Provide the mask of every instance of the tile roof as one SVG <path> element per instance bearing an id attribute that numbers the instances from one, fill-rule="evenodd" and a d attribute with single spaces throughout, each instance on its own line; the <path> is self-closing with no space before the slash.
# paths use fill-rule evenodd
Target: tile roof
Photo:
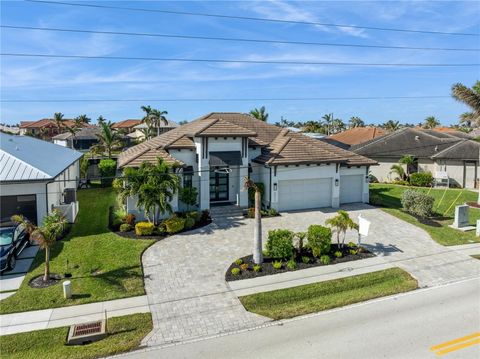
<path id="1" fill-rule="evenodd" d="M 263 146 L 262 153 L 255 161 L 260 163 L 281 164 L 340 162 L 349 165 L 372 165 L 377 163 L 364 157 L 329 144 L 258 120 L 247 114 L 237 113 L 213 112 L 188 123 L 173 129 L 152 139 L 130 148 L 120 154 L 118 161 L 119 168 L 129 166 L 133 163 L 141 163 L 143 158 L 148 159 L 154 157 L 156 153 L 161 156 L 171 148 L 193 148 L 194 144 L 191 138 L 198 136 L 228 136 L 249 137 L 250 146 Z"/>
<path id="2" fill-rule="evenodd" d="M 129 119 L 121 121 L 120 121 L 113 124 L 112 127 L 113 128 L 131 128 L 140 124 L 141 124 L 142 120 L 138 119 Z"/>
<path id="3" fill-rule="evenodd" d="M 56 122 L 52 119 L 40 119 L 42 120 L 34 121 L 25 121 L 21 122 L 21 124 L 20 128 L 29 129 L 35 129 L 52 127 L 56 127 Z M 74 120 L 70 119 L 63 119 L 62 122 L 64 126 L 69 127 L 73 127 L 75 124 Z M 93 127 L 93 125 L 87 124 L 85 123 L 81 125 L 84 127 Z"/>
<path id="4" fill-rule="evenodd" d="M 349 145 L 356 145 L 373 139 L 382 136 L 386 134 L 386 131 L 380 128 L 374 127 L 355 127 L 327 137 L 328 139 L 332 139 Z"/>
<path id="5" fill-rule="evenodd" d="M 83 128 L 76 132 L 75 135 L 75 139 L 98 139 L 97 135 L 101 132 L 99 128 L 97 127 L 90 127 L 86 128 Z M 52 137 L 53 140 L 65 140 L 69 139 L 73 137 L 73 134 L 70 132 L 65 132 L 63 133 L 62 133 Z"/>

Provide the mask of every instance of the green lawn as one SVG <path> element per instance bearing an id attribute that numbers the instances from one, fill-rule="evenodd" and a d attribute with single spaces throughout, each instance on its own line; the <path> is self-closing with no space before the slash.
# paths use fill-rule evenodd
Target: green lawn
<path id="1" fill-rule="evenodd" d="M 152 327 L 151 315 L 148 313 L 143 313 L 108 319 L 108 326 L 109 336 L 102 340 L 87 345 L 79 346 L 66 346 L 65 343 L 68 331 L 68 327 L 41 330 L 30 332 L 0 336 L 1 357 L 15 359 L 29 359 L 33 358 L 52 359 L 62 358 L 63 359 L 82 359 L 103 357 L 120 353 L 132 350 L 138 347 L 142 339 L 151 331 Z"/>
<path id="2" fill-rule="evenodd" d="M 141 254 L 154 241 L 148 240 L 133 240 L 120 237 L 108 230 L 108 208 L 115 203 L 115 194 L 111 188 L 96 188 L 98 189 L 79 190 L 78 195 L 80 210 L 77 219 L 66 239 L 57 242 L 52 249 L 51 256 L 51 273 L 64 274 L 67 270 L 66 263 L 69 262 L 69 270 L 72 274 L 72 284 L 73 298 L 69 300 L 63 299 L 61 283 L 42 289 L 31 288 L 28 284 L 29 280 L 38 275 L 42 274 L 44 269 L 44 251 L 39 251 L 26 277 L 17 293 L 1 302 L 0 309 L 0 314 L 75 305 L 141 295 L 145 294 L 141 261 Z"/>
<path id="3" fill-rule="evenodd" d="M 343 306 L 375 298 L 413 290 L 417 288 L 417 281 L 406 272 L 398 268 L 390 269 L 333 280 L 300 286 L 261 293 L 240 297 L 240 301 L 248 311 L 278 320 Z"/>
<path id="4" fill-rule="evenodd" d="M 434 240 L 443 245 L 453 245 L 466 244 L 476 242 L 480 242 L 480 238 L 475 236 L 475 231 L 464 232 L 447 227 L 453 223 L 455 205 L 462 204 L 471 201 L 476 202 L 478 198 L 478 193 L 469 190 L 455 189 L 448 189 L 445 193 L 445 189 L 432 189 L 412 187 L 403 186 L 388 184 L 370 184 L 370 195 L 380 196 L 383 206 L 383 210 L 405 221 L 415 225 L 427 231 Z M 435 198 L 434 209 L 436 218 L 430 221 L 420 222 L 414 217 L 403 211 L 400 200 L 403 192 L 410 188 L 427 193 Z M 480 219 L 480 209 L 470 208 L 469 213 L 471 225 L 475 225 L 477 219 Z"/>

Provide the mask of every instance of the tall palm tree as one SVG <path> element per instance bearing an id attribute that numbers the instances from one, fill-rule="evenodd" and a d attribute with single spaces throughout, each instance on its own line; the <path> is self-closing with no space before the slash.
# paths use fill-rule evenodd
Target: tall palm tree
<path id="1" fill-rule="evenodd" d="M 426 129 L 432 129 L 440 125 L 440 123 L 434 116 L 430 116 L 428 117 L 427 117 L 422 125 L 423 128 Z"/>
<path id="2" fill-rule="evenodd" d="M 102 123 L 106 122 L 106 119 L 101 115 L 100 115 L 97 120 L 98 126 L 101 126 L 102 124 Z"/>
<path id="3" fill-rule="evenodd" d="M 324 133 L 325 129 L 324 125 L 319 121 L 306 121 L 306 122 L 302 124 L 302 130 L 305 132 L 320 133 Z"/>
<path id="4" fill-rule="evenodd" d="M 397 121 L 390 120 L 388 121 L 382 125 L 388 132 L 394 132 L 400 129 L 400 123 L 401 122 Z"/>
<path id="5" fill-rule="evenodd" d="M 112 150 L 121 146 L 122 142 L 119 134 L 111 128 L 112 123 L 103 121 L 101 124 L 101 132 L 97 136 L 99 140 L 99 143 L 91 147 L 93 152 L 100 152 L 104 153 L 106 152 L 109 159 L 111 158 Z"/>
<path id="6" fill-rule="evenodd" d="M 53 118 L 55 127 L 57 131 L 57 134 L 60 134 L 62 130 L 65 126 L 63 118 L 64 116 L 64 114 L 60 112 L 58 112 L 54 114 Z"/>
<path id="7" fill-rule="evenodd" d="M 405 180 L 406 176 L 405 175 L 405 171 L 402 165 L 400 164 L 395 164 L 391 166 L 390 171 L 391 169 L 390 174 L 395 173 L 398 177 L 401 180 Z"/>
<path id="8" fill-rule="evenodd" d="M 249 114 L 257 119 L 262 121 L 267 122 L 269 115 L 266 111 L 266 110 L 265 106 L 263 106 L 258 109 L 259 108 L 255 108 L 249 112 Z"/>
<path id="9" fill-rule="evenodd" d="M 152 108 L 149 106 L 141 106 L 141 108 L 145 113 L 145 115 L 142 120 L 149 127 L 158 129 L 157 130 L 157 137 L 160 133 L 160 128 L 162 123 L 166 125 L 168 125 L 168 121 L 164 115 L 166 115 L 169 113 L 167 111 L 163 111 Z"/>
<path id="10" fill-rule="evenodd" d="M 38 243 L 40 247 L 45 250 L 45 267 L 43 281 L 48 281 L 50 277 L 50 249 L 56 241 L 60 235 L 64 232 L 67 222 L 65 218 L 58 210 L 55 210 L 51 213 L 43 218 L 43 226 L 36 226 L 24 218 L 23 215 L 16 215 L 12 216 L 12 221 L 25 226 L 29 234 L 30 232 L 30 238 Z"/>
<path id="11" fill-rule="evenodd" d="M 334 119 L 333 114 L 333 113 L 331 114 L 326 114 L 321 118 L 324 120 L 326 128 L 326 134 L 329 135 L 331 134 L 331 125 Z"/>
<path id="12" fill-rule="evenodd" d="M 253 253 L 253 259 L 255 264 L 263 264 L 263 255 L 262 251 L 263 247 L 262 242 L 261 217 L 261 191 L 259 187 L 255 183 L 251 178 L 245 177 L 244 180 L 244 187 L 247 191 L 249 187 L 255 189 L 255 217 L 254 230 Z"/>
<path id="13" fill-rule="evenodd" d="M 79 119 L 78 120 L 79 122 L 84 124 L 88 124 L 92 121 L 91 120 L 86 114 L 81 114 L 83 115 L 79 115 L 75 120 Z"/>
<path id="14" fill-rule="evenodd" d="M 338 247 L 343 247 L 345 242 L 346 232 L 349 229 L 354 229 L 358 230 L 358 225 L 351 219 L 346 211 L 339 210 L 336 216 L 328 219 L 324 223 L 331 227 L 332 227 L 336 234 Z M 340 235 L 344 235 L 343 236 L 342 242 L 340 246 Z"/>
<path id="15" fill-rule="evenodd" d="M 364 122 L 360 117 L 354 116 L 350 118 L 349 123 L 349 128 L 361 127 L 365 127 L 365 123 Z"/>
<path id="16" fill-rule="evenodd" d="M 480 125 L 480 81 L 477 81 L 474 86 L 470 88 L 460 83 L 454 84 L 452 87 L 452 95 L 456 100 L 461 102 L 465 104 L 471 108 L 473 112 L 467 112 L 460 115 L 460 123 L 469 127 L 473 125 L 478 126 Z"/>
<path id="17" fill-rule="evenodd" d="M 335 133 L 333 134 L 340 132 L 344 130 L 346 126 L 342 120 L 337 118 L 332 121 L 330 125 L 330 133 Z"/>

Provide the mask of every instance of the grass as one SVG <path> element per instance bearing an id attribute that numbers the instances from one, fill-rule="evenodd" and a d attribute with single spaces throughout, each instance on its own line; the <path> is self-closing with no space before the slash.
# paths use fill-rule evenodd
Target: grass
<path id="1" fill-rule="evenodd" d="M 87 345 L 79 346 L 68 346 L 64 345 L 68 331 L 68 327 L 41 330 L 30 332 L 0 336 L 0 344 L 2 357 L 13 359 L 24 359 L 31 358 L 54 359 L 58 358 L 67 359 L 76 359 L 97 358 L 120 353 L 132 350 L 138 347 L 142 339 L 151 331 L 152 327 L 151 315 L 148 313 L 143 313 L 108 319 L 108 326 L 109 336 L 102 340 Z"/>
<path id="2" fill-rule="evenodd" d="M 455 205 L 463 204 L 471 201 L 476 202 L 478 198 L 478 193 L 469 190 L 455 189 L 433 189 L 412 187 L 387 184 L 370 184 L 370 196 L 374 195 L 380 197 L 382 206 L 384 211 L 405 221 L 421 228 L 428 232 L 433 239 L 440 244 L 448 246 L 480 242 L 480 238 L 475 236 L 475 231 L 464 232 L 448 227 L 453 221 L 454 217 Z M 434 209 L 436 213 L 434 218 L 429 221 L 420 222 L 413 216 L 403 211 L 400 199 L 404 191 L 411 188 L 429 194 L 435 198 Z M 480 218 L 480 209 L 469 208 L 469 218 L 472 225 L 476 225 L 476 220 Z"/>
<path id="3" fill-rule="evenodd" d="M 413 290 L 417 288 L 417 281 L 406 272 L 398 268 L 390 269 L 333 280 L 256 294 L 240 297 L 240 301 L 248 311 L 252 312 L 278 320 L 330 309 L 355 303 L 375 298 Z"/>
<path id="4" fill-rule="evenodd" d="M 32 278 L 42 274 L 44 269 L 44 251 L 39 251 L 31 266 L 30 270 L 16 294 L 2 301 L 0 307 L 0 314 L 67 306 L 123 298 L 145 294 L 141 261 L 141 254 L 154 241 L 148 240 L 133 240 L 120 237 L 108 230 L 108 208 L 115 203 L 115 194 L 111 188 L 96 188 L 98 189 L 79 190 L 78 195 L 80 209 L 77 219 L 70 232 L 64 240 L 56 242 L 51 251 L 51 260 L 50 264 L 52 273 L 63 274 L 67 271 L 67 259 L 69 264 L 68 272 L 72 273 L 72 286 L 73 298 L 68 300 L 63 298 L 61 283 L 42 289 L 31 288 L 28 284 Z"/>

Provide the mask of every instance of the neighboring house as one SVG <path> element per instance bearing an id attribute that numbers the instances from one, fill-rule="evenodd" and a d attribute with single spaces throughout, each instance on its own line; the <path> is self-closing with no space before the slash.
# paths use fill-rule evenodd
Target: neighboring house
<path id="1" fill-rule="evenodd" d="M 431 134 L 431 131 L 448 135 L 461 138 L 470 139 L 474 137 L 471 134 L 461 131 L 455 128 L 447 127 L 436 127 L 432 129 L 424 129 L 420 127 L 416 127 L 415 129 L 426 131 Z"/>
<path id="2" fill-rule="evenodd" d="M 131 139 L 139 141 L 143 141 L 145 139 L 145 135 L 144 130 L 145 130 L 149 127 L 144 123 L 140 123 L 140 124 L 133 127 L 134 131 L 128 134 L 127 137 L 131 138 Z M 161 134 L 173 129 L 174 128 L 179 127 L 177 123 L 171 120 L 167 120 L 167 123 L 161 122 L 158 133 Z M 156 127 L 153 131 L 157 131 Z"/>
<path id="3" fill-rule="evenodd" d="M 475 188 L 477 183 L 480 148 L 480 143 L 475 141 L 447 133 L 431 130 L 422 130 L 411 128 L 405 128 L 356 146 L 352 146 L 351 150 L 361 155 L 366 156 L 378 162 L 380 166 L 372 167 L 371 172 L 380 182 L 387 182 L 395 179 L 395 174 L 391 173 L 391 166 L 397 163 L 403 155 L 413 155 L 417 162 L 409 171 L 414 172 L 431 172 L 434 177 L 440 177 L 444 174 L 448 176 L 451 185 L 469 188 Z"/>
<path id="4" fill-rule="evenodd" d="M 57 135 L 65 131 L 60 128 L 60 132 L 54 120 L 52 119 L 43 119 L 36 121 L 22 121 L 20 124 L 20 135 L 30 135 L 36 137 L 41 137 L 44 139 L 48 140 Z M 75 126 L 75 122 L 71 119 L 63 119 L 63 126 L 71 128 Z M 92 125 L 86 124 L 82 124 L 83 127 L 92 127 Z"/>
<path id="5" fill-rule="evenodd" d="M 182 177 L 183 186 L 195 186 L 199 191 L 199 209 L 207 209 L 216 204 L 235 203 L 241 207 L 248 207 L 248 193 L 242 189 L 244 178 L 249 176 L 257 182 L 262 182 L 265 188 L 263 199 L 264 206 L 282 211 L 326 207 L 338 207 L 342 203 L 369 202 L 368 170 L 370 165 L 376 165 L 375 161 L 309 137 L 258 120 L 249 115 L 240 113 L 211 113 L 128 149 L 120 154 L 118 161 L 119 170 L 128 167 L 137 167 L 144 161 L 155 162 L 159 156 L 169 163 L 175 163 L 183 167 L 179 172 Z M 128 198 L 127 203 L 127 211 L 143 218 L 143 211 L 137 207 L 135 198 Z M 180 207 L 176 197 L 171 204 L 175 211 Z"/>
<path id="6" fill-rule="evenodd" d="M 128 119 L 126 120 L 125 120 L 113 123 L 111 127 L 113 129 L 121 131 L 125 133 L 131 133 L 135 131 L 134 127 L 141 124 L 143 120 L 137 119 Z"/>
<path id="7" fill-rule="evenodd" d="M 13 135 L 19 134 L 20 130 L 19 127 L 13 126 L 8 125 L 0 124 L 0 132 L 1 132 L 9 134 L 15 134 Z"/>
<path id="8" fill-rule="evenodd" d="M 100 133 L 100 129 L 97 127 L 90 127 L 81 129 L 74 134 L 69 132 L 62 133 L 53 137 L 52 139 L 54 143 L 59 145 L 81 151 L 88 151 L 91 147 L 99 142 L 98 136 Z"/>
<path id="9" fill-rule="evenodd" d="M 378 137 L 385 135 L 387 132 L 381 128 L 373 127 L 357 127 L 346 130 L 327 137 L 326 140 L 331 143 L 335 144 L 339 143 L 341 147 L 348 148 L 353 145 L 357 145 L 365 142 L 370 141 Z"/>
<path id="10" fill-rule="evenodd" d="M 45 215 L 55 209 L 59 209 L 66 217 L 69 222 L 74 222 L 78 209 L 78 203 L 76 199 L 76 190 L 79 177 L 79 163 L 82 153 L 52 143 L 26 136 L 17 136 L 0 133 L 0 185 L 1 219 L 6 220 L 15 214 L 22 214 L 34 223 L 41 224 Z"/>

